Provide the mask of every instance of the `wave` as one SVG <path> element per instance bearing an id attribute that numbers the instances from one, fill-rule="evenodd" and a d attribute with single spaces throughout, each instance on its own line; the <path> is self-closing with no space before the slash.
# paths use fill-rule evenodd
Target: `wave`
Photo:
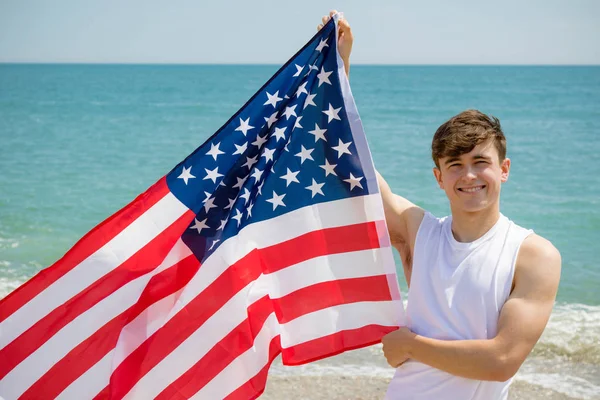
<path id="1" fill-rule="evenodd" d="M 555 306 L 547 326 L 545 330 L 533 351 L 534 356 L 546 358 L 559 357 L 575 362 L 584 362 L 600 366 L 600 306 L 594 306 L 579 304 L 570 304 L 566 303 Z"/>

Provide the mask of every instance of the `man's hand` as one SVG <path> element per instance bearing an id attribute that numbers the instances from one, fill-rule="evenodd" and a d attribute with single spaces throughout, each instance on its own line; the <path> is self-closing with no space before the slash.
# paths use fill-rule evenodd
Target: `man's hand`
<path id="1" fill-rule="evenodd" d="M 344 18 L 340 18 L 338 22 L 338 50 L 342 59 L 344 63 L 346 75 L 350 76 L 349 75 L 350 61 L 350 56 L 352 48 L 353 40 L 353 35 L 349 24 Z M 322 24 L 318 25 L 317 30 L 319 30 L 330 20 L 333 15 L 338 12 L 335 10 L 331 10 L 328 16 L 322 17 Z"/>
<path id="2" fill-rule="evenodd" d="M 382 338 L 383 352 L 389 365 L 395 368 L 401 365 L 411 357 L 409 351 L 411 342 L 417 335 L 404 326 L 399 329 L 389 333 Z"/>

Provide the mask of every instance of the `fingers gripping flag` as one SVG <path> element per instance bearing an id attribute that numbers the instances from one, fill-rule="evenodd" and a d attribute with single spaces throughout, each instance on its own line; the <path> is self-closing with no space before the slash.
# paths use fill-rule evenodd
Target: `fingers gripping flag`
<path id="1" fill-rule="evenodd" d="M 337 49 L 337 15 L 307 45 L 285 64 L 219 131 L 137 199 L 88 233 L 59 261 L 39 273 L 0 302 L 0 395 L 4 398 L 126 399 L 218 398 L 252 399 L 263 393 L 270 364 L 279 353 L 286 365 L 301 364 L 374 343 L 403 323 L 403 313 L 381 201 L 370 153 Z"/>

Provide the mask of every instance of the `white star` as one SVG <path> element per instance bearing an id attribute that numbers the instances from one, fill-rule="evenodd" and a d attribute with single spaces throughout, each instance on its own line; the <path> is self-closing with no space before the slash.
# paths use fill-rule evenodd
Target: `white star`
<path id="1" fill-rule="evenodd" d="M 281 128 L 277 128 L 276 126 L 274 133 L 272 134 L 277 138 L 277 142 L 279 142 L 280 139 L 285 139 L 285 133 L 286 127 Z"/>
<path id="2" fill-rule="evenodd" d="M 262 181 L 260 185 L 259 185 L 257 189 L 258 189 L 259 196 L 260 195 L 262 195 L 262 188 L 264 184 L 265 181 Z"/>
<path id="3" fill-rule="evenodd" d="M 232 219 L 234 219 L 238 221 L 237 227 L 238 225 L 238 228 L 241 223 L 241 219 L 243 214 L 237 209 L 235 210 L 237 214 L 234 216 L 232 216 Z"/>
<path id="4" fill-rule="evenodd" d="M 220 240 L 221 239 L 215 239 L 212 243 L 212 244 L 208 250 L 211 251 L 214 247 Z"/>
<path id="5" fill-rule="evenodd" d="M 278 91 L 276 91 L 274 95 L 272 95 L 267 92 L 266 93 L 268 100 L 263 104 L 266 105 L 270 104 L 275 108 L 276 108 L 279 101 L 283 100 L 282 98 L 278 97 Z"/>
<path id="6" fill-rule="evenodd" d="M 217 232 L 219 230 L 225 229 L 223 228 L 225 227 L 227 222 L 227 218 L 222 220 L 221 221 L 221 225 L 217 228 Z"/>
<path id="7" fill-rule="evenodd" d="M 321 111 L 328 116 L 328 123 L 335 119 L 337 120 L 341 120 L 338 114 L 341 109 L 341 107 L 336 109 L 334 109 L 330 102 L 329 105 L 329 109 L 325 111 Z"/>
<path id="8" fill-rule="evenodd" d="M 262 176 L 262 175 L 264 171 L 257 168 L 256 168 L 251 176 L 251 177 L 255 179 L 255 182 L 258 182 Z"/>
<path id="9" fill-rule="evenodd" d="M 317 51 L 321 52 L 324 48 L 325 47 L 329 47 L 327 43 L 327 39 L 321 39 L 319 44 L 316 48 L 316 52 Z"/>
<path id="10" fill-rule="evenodd" d="M 311 131 L 309 131 L 309 133 L 314 135 L 315 137 L 315 143 L 320 139 L 321 139 L 326 142 L 327 142 L 327 140 L 324 135 L 326 133 L 327 129 L 321 129 L 315 122 L 315 129 Z"/>
<path id="11" fill-rule="evenodd" d="M 331 84 L 329 77 L 332 73 L 333 71 L 328 72 L 324 70 L 323 66 L 321 69 L 321 73 L 317 74 L 318 81 L 319 79 L 318 87 L 319 87 L 324 83 Z"/>
<path id="12" fill-rule="evenodd" d="M 345 179 L 344 181 L 349 183 L 350 185 L 350 189 L 351 191 L 357 186 L 362 189 L 364 188 L 362 186 L 359 181 L 363 179 L 363 177 L 354 177 L 351 172 L 350 175 L 349 179 Z"/>
<path id="13" fill-rule="evenodd" d="M 232 199 L 228 199 L 229 201 L 229 202 L 228 206 L 224 207 L 224 211 L 225 210 L 232 208 L 235 203 L 237 199 L 237 197 Z"/>
<path id="14" fill-rule="evenodd" d="M 245 119 L 247 120 L 242 120 L 240 117 L 240 126 L 234 130 L 237 131 L 241 131 L 245 137 L 248 131 L 249 130 L 254 128 L 254 127 L 249 125 L 249 122 L 250 118 Z"/>
<path id="15" fill-rule="evenodd" d="M 294 172 L 292 172 L 288 167 L 287 169 L 287 173 L 279 178 L 286 180 L 286 187 L 288 187 L 291 182 L 294 182 L 299 183 L 298 179 L 296 177 L 300 171 Z"/>
<path id="16" fill-rule="evenodd" d="M 247 211 L 248 216 L 247 214 L 248 219 L 249 218 L 252 217 L 252 209 L 254 205 L 255 204 L 251 202 L 246 209 Z"/>
<path id="17" fill-rule="evenodd" d="M 269 129 L 278 119 L 277 116 L 277 111 L 275 111 L 269 118 L 265 117 L 264 118 L 267 123 Z"/>
<path id="18" fill-rule="evenodd" d="M 308 92 L 306 88 L 307 82 L 304 82 L 303 84 L 299 86 L 295 94 L 295 96 L 300 97 L 300 95 L 304 93 L 304 94 L 308 94 Z"/>
<path id="19" fill-rule="evenodd" d="M 188 168 L 183 167 L 183 169 L 182 173 L 177 177 L 183 179 L 186 186 L 188 184 L 188 180 L 192 178 L 196 178 L 195 176 L 191 174 L 191 169 L 192 168 L 191 166 Z"/>
<path id="20" fill-rule="evenodd" d="M 317 66 L 313 64 L 314 65 L 310 65 L 309 69 L 311 70 L 315 70 L 318 71 L 318 67 Z"/>
<path id="21" fill-rule="evenodd" d="M 211 149 L 205 154 L 207 155 L 211 155 L 214 159 L 216 161 L 218 155 L 225 154 L 224 152 L 219 149 L 220 143 L 215 144 L 217 145 L 211 143 Z"/>
<path id="22" fill-rule="evenodd" d="M 295 123 L 292 129 L 292 131 L 296 128 L 303 128 L 301 124 L 300 126 L 300 122 L 303 117 L 304 116 L 299 116 L 295 121 Z"/>
<path id="23" fill-rule="evenodd" d="M 336 164 L 329 164 L 328 160 L 326 159 L 325 158 L 325 163 L 324 165 L 320 165 L 320 167 L 324 169 L 326 174 L 326 178 L 329 174 L 334 174 L 332 175 L 337 176 L 336 171 L 335 173 L 334 168 L 338 165 Z"/>
<path id="24" fill-rule="evenodd" d="M 273 205 L 273 211 L 280 205 L 285 207 L 286 206 L 283 201 L 283 197 L 284 198 L 286 194 L 278 195 L 274 190 L 273 193 L 273 198 L 265 200 L 268 202 L 272 203 Z"/>
<path id="25" fill-rule="evenodd" d="M 317 193 L 323 195 L 325 195 L 324 194 L 321 189 L 324 185 L 326 183 L 317 183 L 313 177 L 312 181 L 312 185 L 306 187 L 306 189 L 310 190 L 312 193 L 312 194 L 311 198 L 315 198 L 314 197 Z"/>
<path id="26" fill-rule="evenodd" d="M 234 143 L 234 146 L 236 147 L 236 151 L 231 155 L 241 154 L 245 154 L 244 153 L 247 149 L 248 142 L 244 142 L 244 144 L 240 146 Z"/>
<path id="27" fill-rule="evenodd" d="M 267 142 L 267 136 L 266 134 L 263 138 L 259 135 L 258 134 L 256 140 L 251 144 L 256 146 L 259 148 L 265 143 Z"/>
<path id="28" fill-rule="evenodd" d="M 314 94 L 308 94 L 307 99 L 306 97 L 305 102 L 303 108 L 303 109 L 307 108 L 309 105 L 316 106 L 316 105 L 313 101 L 317 94 L 316 93 Z"/>
<path id="29" fill-rule="evenodd" d="M 290 152 L 289 151 L 288 147 L 291 140 L 291 136 L 287 141 L 285 147 L 284 145 L 284 149 L 286 152 Z"/>
<path id="30" fill-rule="evenodd" d="M 214 170 L 210 170 L 205 168 L 207 175 L 203 180 L 211 179 L 214 182 L 212 183 L 216 183 L 216 180 L 220 177 L 225 175 L 218 173 L 218 168 L 217 166 Z"/>
<path id="31" fill-rule="evenodd" d="M 214 204 L 215 198 L 211 198 L 212 194 L 205 191 L 204 193 L 207 197 L 203 201 L 205 212 L 208 213 L 211 208 L 215 208 L 218 206 Z"/>
<path id="32" fill-rule="evenodd" d="M 243 178 L 236 177 L 237 181 L 237 183 L 232 187 L 235 188 L 241 188 L 244 184 L 248 178 L 248 175 Z"/>
<path id="33" fill-rule="evenodd" d="M 296 64 L 295 65 L 296 69 L 297 67 L 297 72 L 292 76 L 294 77 L 298 77 L 302 71 L 304 67 L 305 66 L 300 66 Z"/>
<path id="34" fill-rule="evenodd" d="M 313 149 L 306 149 L 302 144 L 301 146 L 301 152 L 298 153 L 294 156 L 300 157 L 301 161 L 301 165 L 302 165 L 304 161 L 308 159 L 314 161 L 314 160 L 311 155 L 311 153 L 315 150 Z"/>
<path id="35" fill-rule="evenodd" d="M 245 199 L 244 205 L 246 205 L 249 200 L 251 192 L 246 188 L 244 188 L 244 192 L 243 194 L 238 197 L 240 197 Z"/>
<path id="36" fill-rule="evenodd" d="M 351 141 L 347 143 L 343 143 L 340 138 L 337 146 L 333 146 L 332 149 L 336 150 L 338 153 L 338 158 L 340 158 L 343 154 L 347 154 L 351 155 L 351 153 L 348 148 L 352 143 Z"/>
<path id="37" fill-rule="evenodd" d="M 242 167 L 246 167 L 246 166 L 250 169 L 248 170 L 252 169 L 252 167 L 258 160 L 258 155 L 256 155 L 252 158 L 248 157 L 246 157 L 247 161 L 246 162 Z"/>
<path id="38" fill-rule="evenodd" d="M 292 116 L 297 116 L 295 110 L 295 108 L 298 106 L 296 105 L 291 106 L 293 107 L 287 106 L 283 114 L 285 115 L 287 121 Z"/>
<path id="39" fill-rule="evenodd" d="M 199 235 L 203 229 L 210 228 L 205 222 L 207 221 L 206 217 L 203 221 L 198 221 L 195 217 L 194 219 L 195 223 L 194 226 L 191 226 L 190 229 L 196 229 L 198 232 Z"/>
<path id="40" fill-rule="evenodd" d="M 266 162 L 273 161 L 273 157 L 275 150 L 275 149 L 266 148 L 266 146 L 263 150 L 263 152 L 261 155 L 261 157 L 265 157 L 266 161 Z"/>

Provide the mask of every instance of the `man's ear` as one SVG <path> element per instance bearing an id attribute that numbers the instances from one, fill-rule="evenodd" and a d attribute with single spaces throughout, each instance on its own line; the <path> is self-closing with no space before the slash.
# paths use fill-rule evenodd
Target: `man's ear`
<path id="1" fill-rule="evenodd" d="M 436 167 L 433 168 L 433 173 L 436 180 L 441 190 L 442 189 L 443 191 L 443 187 L 442 174 L 440 169 Z"/>
<path id="2" fill-rule="evenodd" d="M 505 182 L 508 180 L 511 163 L 510 158 L 506 158 L 502 161 L 501 166 L 501 182 Z"/>

